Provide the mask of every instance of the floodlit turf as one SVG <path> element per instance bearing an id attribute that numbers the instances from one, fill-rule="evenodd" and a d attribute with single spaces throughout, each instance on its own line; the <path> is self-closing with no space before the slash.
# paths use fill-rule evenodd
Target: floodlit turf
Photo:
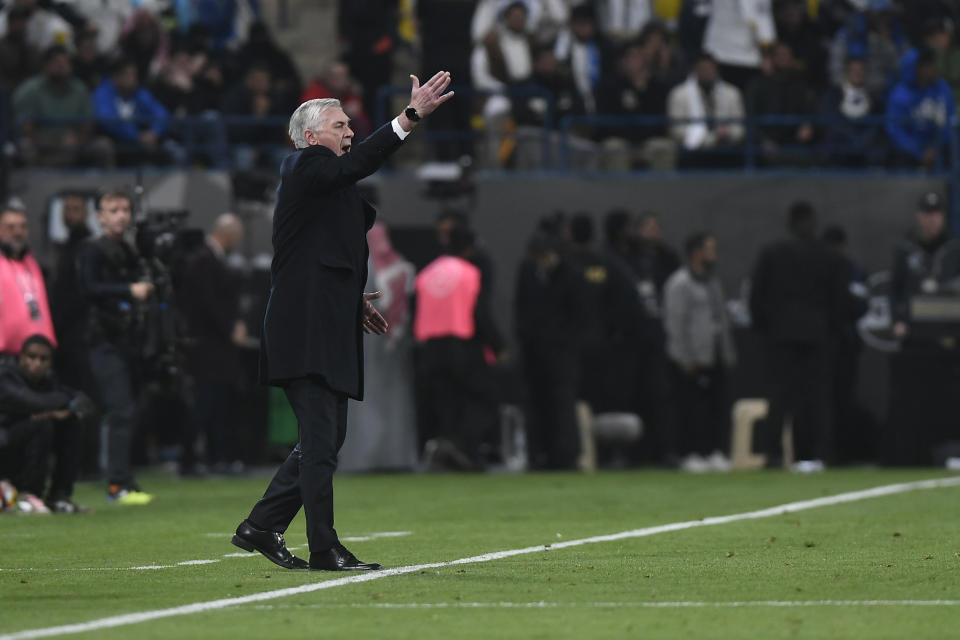
<path id="1" fill-rule="evenodd" d="M 426 570 L 198 613 L 67 636 L 87 638 L 438 638 L 948 638 L 960 634 L 960 604 L 960 586 L 960 488 L 938 488 L 774 516 Z M 388 568 L 436 562 L 762 508 L 876 486 L 948 475 L 938 470 L 845 470 L 810 476 L 765 472 L 697 476 L 666 472 L 442 476 L 408 475 L 344 476 L 337 479 L 338 530 L 342 538 L 389 532 L 410 533 L 346 543 L 362 559 L 382 562 Z M 181 481 L 158 473 L 141 477 L 141 484 L 158 498 L 145 508 L 104 504 L 100 486 L 81 485 L 76 498 L 96 511 L 84 516 L 0 516 L 0 635 L 275 590 L 339 578 L 342 574 L 282 571 L 258 555 L 223 557 L 240 551 L 229 544 L 230 533 L 265 487 L 267 477 Z M 286 534 L 291 548 L 305 544 L 301 515 Z M 217 560 L 208 564 L 176 565 L 194 560 Z"/>

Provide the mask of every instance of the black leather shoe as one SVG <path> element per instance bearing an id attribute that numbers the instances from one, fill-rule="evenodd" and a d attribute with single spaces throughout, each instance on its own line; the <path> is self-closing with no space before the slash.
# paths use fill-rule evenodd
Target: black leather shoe
<path id="1" fill-rule="evenodd" d="M 231 541 L 236 546 L 249 552 L 257 551 L 276 564 L 287 569 L 309 569 L 310 565 L 304 560 L 293 555 L 286 547 L 282 533 L 261 530 L 251 525 L 246 519 L 238 527 Z"/>
<path id="2" fill-rule="evenodd" d="M 377 563 L 365 563 L 360 561 L 348 550 L 341 544 L 337 543 L 333 548 L 323 552 L 311 552 L 309 567 L 312 570 L 347 571 L 381 570 L 382 566 Z"/>

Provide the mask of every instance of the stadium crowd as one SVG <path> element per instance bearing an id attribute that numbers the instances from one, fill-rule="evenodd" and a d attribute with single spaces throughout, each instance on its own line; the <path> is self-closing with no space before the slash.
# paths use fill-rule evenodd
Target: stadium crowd
<path id="1" fill-rule="evenodd" d="M 571 154 L 586 166 L 613 169 L 742 166 L 747 157 L 760 165 L 944 168 L 960 82 L 960 53 L 955 32 L 960 10 L 953 0 L 891 0 L 596 0 L 507 0 L 342 1 L 338 9 L 339 49 L 325 66 L 301 71 L 259 18 L 258 2 L 120 2 L 9 0 L 0 10 L 0 137 L 15 162 L 59 166 L 186 162 L 233 168 L 274 167 L 287 146 L 282 120 L 302 99 L 339 97 L 362 138 L 384 106 L 382 90 L 391 86 L 395 58 L 401 53 L 418 59 L 421 70 L 450 69 L 457 84 L 477 92 L 431 124 L 437 137 L 433 153 L 442 160 L 473 154 L 485 167 L 540 167 L 544 134 L 559 154 L 561 129 Z"/>

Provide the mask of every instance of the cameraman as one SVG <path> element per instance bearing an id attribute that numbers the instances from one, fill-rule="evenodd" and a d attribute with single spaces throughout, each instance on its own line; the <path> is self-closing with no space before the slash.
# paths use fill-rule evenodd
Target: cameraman
<path id="1" fill-rule="evenodd" d="M 89 362 L 107 418 L 107 444 L 106 449 L 108 490 L 107 501 L 127 505 L 147 504 L 154 497 L 142 491 L 134 481 L 130 461 L 131 448 L 136 409 L 133 375 L 135 357 L 134 320 L 137 305 L 146 301 L 153 294 L 154 284 L 140 279 L 138 254 L 125 237 L 132 220 L 132 201 L 129 195 L 119 189 L 103 193 L 98 202 L 98 220 L 104 235 L 87 241 L 79 252 L 78 265 L 80 289 L 87 303 L 87 338 Z"/>

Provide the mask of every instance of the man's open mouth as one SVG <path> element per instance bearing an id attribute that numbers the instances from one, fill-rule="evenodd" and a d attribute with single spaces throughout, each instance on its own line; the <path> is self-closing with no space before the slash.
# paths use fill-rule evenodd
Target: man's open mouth
<path id="1" fill-rule="evenodd" d="M 343 153 L 345 153 L 349 152 L 351 148 L 351 144 L 343 144 L 341 148 Z"/>

